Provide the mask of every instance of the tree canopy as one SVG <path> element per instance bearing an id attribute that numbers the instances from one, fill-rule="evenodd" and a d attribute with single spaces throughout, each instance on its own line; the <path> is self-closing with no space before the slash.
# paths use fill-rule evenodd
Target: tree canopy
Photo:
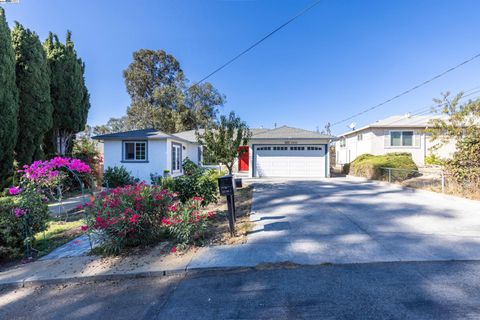
<path id="1" fill-rule="evenodd" d="M 12 44 L 15 51 L 16 59 L 16 82 L 19 92 L 19 109 L 18 120 L 21 128 L 18 132 L 18 137 L 15 149 L 16 153 L 16 159 L 20 165 L 29 164 L 35 160 L 43 158 L 43 142 L 45 133 L 51 129 L 53 123 L 52 114 L 53 109 L 50 98 L 50 75 L 45 53 L 41 43 L 37 35 L 17 22 L 12 32 Z"/>
<path id="2" fill-rule="evenodd" d="M 203 131 L 197 131 L 197 137 L 199 141 L 204 147 L 211 157 L 220 163 L 225 165 L 229 171 L 232 175 L 233 165 L 239 154 L 246 151 L 243 149 L 239 149 L 239 147 L 246 145 L 251 137 L 251 133 L 246 123 L 239 118 L 233 111 L 228 116 L 222 115 L 218 121 L 208 124 Z"/>
<path id="3" fill-rule="evenodd" d="M 15 53 L 12 46 L 10 29 L 7 24 L 4 9 L 0 6 L 0 185 L 4 184 L 7 177 L 11 175 L 13 170 L 14 150 L 17 138 L 18 93 L 16 83 L 15 60 Z"/>
<path id="4" fill-rule="evenodd" d="M 440 105 L 440 113 L 447 116 L 446 118 L 435 119 L 431 121 L 431 127 L 427 130 L 431 135 L 432 139 L 441 145 L 450 141 L 455 141 L 456 145 L 456 150 L 451 159 L 446 160 L 444 165 L 447 172 L 466 188 L 473 188 L 477 190 L 480 188 L 480 99 L 463 103 L 460 102 L 463 97 L 463 92 L 451 98 L 447 92 L 441 99 L 433 100 Z"/>
<path id="5" fill-rule="evenodd" d="M 60 42 L 57 35 L 50 33 L 44 44 L 44 48 L 47 55 L 48 63 L 50 70 L 51 80 L 50 85 L 51 99 L 53 107 L 53 126 L 46 138 L 45 143 L 48 152 L 52 154 L 64 154 L 70 151 L 72 146 L 71 143 L 75 133 L 82 131 L 85 127 L 87 119 L 88 111 L 90 107 L 89 94 L 85 84 L 84 74 L 85 66 L 82 60 L 78 58 L 71 36 L 71 32 L 69 30 L 67 33 L 65 44 Z"/>
<path id="6" fill-rule="evenodd" d="M 217 115 L 218 107 L 223 105 L 225 99 L 210 83 L 206 83 L 189 85 L 184 73 L 175 57 L 162 50 L 141 49 L 133 53 L 133 61 L 123 73 L 127 91 L 131 98 L 131 103 L 127 110 L 127 116 L 119 118 L 113 118 L 105 125 L 96 127 L 94 131 L 103 133 L 110 132 L 125 131 L 136 129 L 154 128 L 169 133 L 200 128 L 213 121 Z"/>

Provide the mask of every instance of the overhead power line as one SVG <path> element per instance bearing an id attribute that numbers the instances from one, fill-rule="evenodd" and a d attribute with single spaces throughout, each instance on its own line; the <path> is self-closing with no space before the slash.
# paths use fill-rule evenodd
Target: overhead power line
<path id="1" fill-rule="evenodd" d="M 455 66 L 450 68 L 443 72 L 419 84 L 415 85 L 415 86 L 400 93 L 380 103 L 355 114 L 344 119 L 333 123 L 331 126 L 334 126 L 342 123 L 364 114 L 380 107 L 407 94 L 435 80 L 451 72 L 472 61 L 480 57 L 480 52 L 474 56 L 460 63 Z"/>
<path id="2" fill-rule="evenodd" d="M 312 9 L 319 4 L 323 0 L 318 0 L 313 3 L 305 8 L 297 14 L 279 26 L 259 40 L 254 43 L 244 50 L 223 64 L 213 71 L 196 83 L 199 84 L 206 80 L 232 63 L 251 50 L 285 27 Z"/>

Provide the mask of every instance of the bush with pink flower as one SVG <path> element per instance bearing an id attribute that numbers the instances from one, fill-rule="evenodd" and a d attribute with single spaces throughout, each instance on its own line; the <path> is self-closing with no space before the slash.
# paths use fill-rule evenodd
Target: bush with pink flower
<path id="1" fill-rule="evenodd" d="M 170 237 L 177 245 L 178 249 L 183 249 L 190 244 L 198 244 L 205 238 L 207 227 L 207 220 L 214 217 L 214 213 L 210 211 L 211 212 L 202 211 L 202 205 L 203 198 L 199 197 L 193 197 L 192 199 L 184 204 L 173 206 L 170 207 L 166 215 L 162 220 L 162 224 L 167 230 Z"/>
<path id="2" fill-rule="evenodd" d="M 45 190 L 62 182 L 62 170 L 67 170 L 79 173 L 89 173 L 91 169 L 88 165 L 77 159 L 60 157 L 56 157 L 47 161 L 38 160 L 34 162 L 30 165 L 26 165 L 19 171 L 20 175 L 19 184 L 8 189 L 8 197 L 4 197 L 0 203 L 0 256 L 14 257 L 19 255 L 25 247 L 27 257 L 33 256 L 32 250 L 34 239 L 34 234 L 45 230 L 49 219 L 48 207 L 45 201 Z"/>
<path id="3" fill-rule="evenodd" d="M 104 252 L 117 254 L 126 248 L 139 245 L 155 243 L 164 240 L 170 240 L 176 244 L 182 249 L 189 244 L 194 244 L 203 237 L 206 226 L 206 220 L 212 217 L 213 213 L 205 213 L 200 210 L 201 198 L 196 198 L 184 205 L 180 202 L 177 195 L 172 193 L 157 186 L 151 186 L 141 183 L 136 185 L 129 185 L 112 189 L 108 193 L 104 192 L 99 194 L 94 201 L 87 203 L 85 209 L 88 215 L 87 224 L 82 229 L 96 235 L 102 242 L 102 248 Z"/>
<path id="4" fill-rule="evenodd" d="M 87 231 L 95 233 L 102 241 L 105 251 L 109 253 L 118 253 L 124 248 L 153 242 L 162 238 L 165 233 L 161 227 L 161 221 L 169 207 L 173 206 L 174 200 L 174 195 L 157 187 L 153 187 L 143 184 L 122 186 L 111 190 L 107 193 L 103 192 L 98 195 L 94 201 L 87 203 L 85 209 L 88 215 L 87 226 L 84 227 Z"/>

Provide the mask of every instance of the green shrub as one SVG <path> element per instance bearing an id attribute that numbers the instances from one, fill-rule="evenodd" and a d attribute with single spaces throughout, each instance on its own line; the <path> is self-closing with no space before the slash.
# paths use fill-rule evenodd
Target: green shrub
<path id="1" fill-rule="evenodd" d="M 21 195 L 14 197 L 0 197 L 0 260 L 3 258 L 17 258 L 21 256 L 25 248 L 25 241 L 28 241 L 30 246 L 34 246 L 34 234 L 45 230 L 49 219 L 48 207 L 43 201 L 42 195 L 33 190 L 25 190 Z M 29 211 L 25 215 L 18 217 L 14 214 L 14 209 L 19 207 Z"/>
<path id="2" fill-rule="evenodd" d="M 356 158 L 350 165 L 349 174 L 364 177 L 370 179 L 388 179 L 388 171 L 381 168 L 389 168 L 400 169 L 398 170 L 392 170 L 392 178 L 395 180 L 402 181 L 416 175 L 415 171 L 419 170 L 413 161 L 410 153 L 386 153 L 388 154 L 375 156 L 370 154 L 364 154 Z"/>
<path id="3" fill-rule="evenodd" d="M 167 230 L 170 237 L 181 251 L 189 244 L 197 244 L 205 237 L 207 226 L 207 219 L 212 218 L 215 214 L 212 212 L 202 212 L 200 209 L 200 203 L 203 199 L 199 197 L 193 197 L 184 204 L 168 212 L 166 217 L 162 219 L 162 224 Z"/>
<path id="4" fill-rule="evenodd" d="M 187 158 L 183 163 L 184 175 L 174 178 L 163 178 L 161 184 L 162 188 L 178 193 L 179 198 L 182 203 L 185 203 L 194 197 L 200 197 L 203 199 L 201 203 L 203 207 L 218 200 L 218 177 L 225 173 L 220 171 L 201 168 Z"/>
<path id="5" fill-rule="evenodd" d="M 105 170 L 103 180 L 103 186 L 105 187 L 114 188 L 122 186 L 134 184 L 136 181 L 134 177 L 130 173 L 124 166 L 109 167 Z"/>

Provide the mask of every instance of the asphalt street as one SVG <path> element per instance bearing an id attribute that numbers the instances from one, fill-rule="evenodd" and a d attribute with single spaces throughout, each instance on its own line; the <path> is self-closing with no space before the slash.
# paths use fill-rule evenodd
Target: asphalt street
<path id="1" fill-rule="evenodd" d="M 129 279 L 115 281 L 68 283 L 16 289 L 4 288 L 0 290 L 0 319 L 249 319 L 480 319 L 480 262 L 451 261 L 447 262 L 402 262 L 336 265 L 305 266 L 285 265 L 266 265 L 262 267 L 200 272 L 168 277 Z"/>

